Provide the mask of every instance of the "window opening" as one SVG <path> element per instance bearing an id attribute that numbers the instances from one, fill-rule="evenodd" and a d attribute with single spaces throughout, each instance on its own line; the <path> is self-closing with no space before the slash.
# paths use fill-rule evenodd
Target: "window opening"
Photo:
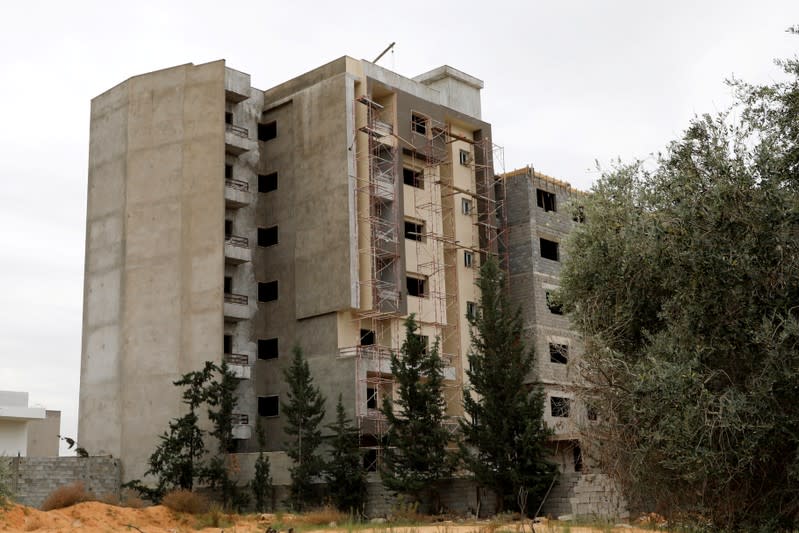
<path id="1" fill-rule="evenodd" d="M 257 353 L 258 359 L 266 360 L 279 358 L 279 349 L 278 338 L 270 338 L 268 339 L 259 339 L 257 343 Z"/>
<path id="2" fill-rule="evenodd" d="M 424 183 L 423 176 L 422 172 L 416 171 L 412 169 L 407 168 L 403 168 L 403 180 L 404 184 L 417 188 L 424 189 Z"/>
<path id="3" fill-rule="evenodd" d="M 261 124 L 258 124 L 258 141 L 268 141 L 277 137 L 277 125 L 275 120 L 270 122 Z"/>
<path id="4" fill-rule="evenodd" d="M 424 223 L 422 222 L 419 223 L 405 220 L 404 225 L 405 238 L 410 240 L 419 241 L 419 242 L 423 241 L 424 227 Z"/>
<path id="5" fill-rule="evenodd" d="M 426 297 L 427 295 L 426 289 L 427 279 L 409 276 L 406 279 L 407 291 L 409 295 L 419 297 Z"/>
<path id="6" fill-rule="evenodd" d="M 224 335 L 223 338 L 223 353 L 228 354 L 232 353 L 233 352 L 232 347 L 232 343 L 233 339 L 232 335 Z"/>
<path id="7" fill-rule="evenodd" d="M 412 116 L 412 131 L 421 135 L 426 135 L 427 131 L 427 117 L 421 114 L 413 113 Z"/>
<path id="8" fill-rule="evenodd" d="M 567 364 L 568 360 L 568 353 L 569 349 L 568 345 L 555 343 L 549 343 L 550 362 L 554 363 L 563 364 Z"/>
<path id="9" fill-rule="evenodd" d="M 360 345 L 364 346 L 371 345 L 375 345 L 375 332 L 371 330 L 365 329 L 360 329 Z"/>
<path id="10" fill-rule="evenodd" d="M 272 281 L 268 282 L 258 282 L 258 297 L 259 301 L 265 302 L 274 301 L 278 299 L 278 281 Z"/>
<path id="11" fill-rule="evenodd" d="M 474 254 L 470 251 L 464 251 L 464 266 L 467 268 L 471 268 L 473 265 Z"/>
<path id="12" fill-rule="evenodd" d="M 553 417 L 566 418 L 570 416 L 570 398 L 552 396 L 550 399 L 551 416 Z"/>
<path id="13" fill-rule="evenodd" d="M 266 228 L 258 228 L 257 233 L 258 246 L 265 247 L 273 246 L 278 244 L 278 226 L 273 226 Z"/>
<path id="14" fill-rule="evenodd" d="M 377 388 L 371 387 L 367 387 L 367 409 L 378 409 Z"/>
<path id="15" fill-rule="evenodd" d="M 233 124 L 233 113 L 231 112 L 225 112 L 225 123 L 231 125 Z"/>
<path id="16" fill-rule="evenodd" d="M 556 301 L 557 300 L 551 291 L 546 291 L 546 303 L 547 307 L 551 313 L 559 315 L 563 314 L 562 304 Z"/>
<path id="17" fill-rule="evenodd" d="M 537 189 L 537 203 L 538 207 L 543 208 L 546 212 L 556 212 L 556 197 L 555 193 L 549 192 L 541 189 Z"/>
<path id="18" fill-rule="evenodd" d="M 224 293 L 227 294 L 231 294 L 232 292 L 232 277 L 230 276 L 225 276 L 224 279 Z"/>
<path id="19" fill-rule="evenodd" d="M 279 396 L 275 395 L 273 396 L 262 396 L 258 397 L 258 412 L 260 416 L 269 417 L 275 417 L 279 416 Z"/>
<path id="20" fill-rule="evenodd" d="M 466 317 L 470 319 L 472 319 L 476 318 L 477 306 L 478 305 L 474 302 L 468 301 L 466 303 Z"/>
<path id="21" fill-rule="evenodd" d="M 264 193 L 273 191 L 278 188 L 278 172 L 273 172 L 265 175 L 258 175 L 258 191 Z"/>
<path id="22" fill-rule="evenodd" d="M 462 198 L 462 214 L 465 215 L 470 215 L 472 211 L 472 202 L 470 199 Z"/>
<path id="23" fill-rule="evenodd" d="M 547 259 L 555 261 L 559 261 L 559 243 L 544 238 L 540 238 L 540 253 L 541 257 Z"/>
<path id="24" fill-rule="evenodd" d="M 576 472 L 581 472 L 583 469 L 583 460 L 581 448 L 578 443 L 573 446 L 573 450 L 574 470 Z"/>
<path id="25" fill-rule="evenodd" d="M 225 179 L 233 179 L 233 166 L 230 164 L 225 164 Z"/>
<path id="26" fill-rule="evenodd" d="M 459 151 L 459 160 L 460 164 L 464 166 L 468 166 L 470 162 L 471 159 L 469 151 L 461 149 Z"/>

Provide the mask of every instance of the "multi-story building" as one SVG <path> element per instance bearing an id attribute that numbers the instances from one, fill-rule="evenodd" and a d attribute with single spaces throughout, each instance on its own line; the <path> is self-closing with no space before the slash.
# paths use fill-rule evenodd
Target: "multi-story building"
<path id="1" fill-rule="evenodd" d="M 430 343 L 437 338 L 446 361 L 447 409 L 452 418 L 462 415 L 461 395 L 469 336 L 466 316 L 478 301 L 474 280 L 482 257 L 497 250 L 498 220 L 490 125 L 481 119 L 481 81 L 446 65 L 411 80 L 366 61 L 344 57 L 265 91 L 251 87 L 249 75 L 226 67 L 224 61 L 184 65 L 131 78 L 92 100 L 79 430 L 80 444 L 92 453 L 109 453 L 122 459 L 125 480 L 143 476 L 148 458 L 170 418 L 181 414 L 180 391 L 171 382 L 208 361 L 227 361 L 240 380 L 235 433 L 239 452 L 258 450 L 253 428 L 257 419 L 267 432 L 266 450 L 282 450 L 285 439 L 281 409 L 287 390 L 283 374 L 294 346 L 301 346 L 327 402 L 329 419 L 339 395 L 358 424 L 370 462 L 378 458 L 380 434 L 386 429 L 378 408 L 393 386 L 387 357 L 402 344 L 404 316 L 414 313 Z"/>
<path id="2" fill-rule="evenodd" d="M 582 437 L 596 416 L 585 404 L 582 384 L 577 366 L 582 348 L 581 339 L 560 306 L 555 295 L 559 285 L 561 264 L 565 257 L 564 243 L 569 232 L 585 220 L 580 203 L 584 193 L 573 188 L 567 183 L 538 172 L 529 166 L 504 174 L 508 249 L 507 256 L 511 299 L 521 308 L 527 338 L 534 339 L 536 359 L 535 372 L 529 378 L 541 384 L 545 393 L 544 420 L 554 433 L 550 441 L 551 458 L 558 464 L 559 476 L 543 508 L 544 513 L 556 516 L 565 514 L 618 516 L 626 512 L 607 476 L 594 469 L 590 457 L 583 455 Z"/>

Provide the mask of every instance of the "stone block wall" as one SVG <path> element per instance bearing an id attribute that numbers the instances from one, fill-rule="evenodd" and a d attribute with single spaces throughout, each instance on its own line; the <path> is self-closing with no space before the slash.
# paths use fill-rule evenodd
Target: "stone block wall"
<path id="1" fill-rule="evenodd" d="M 628 518 L 627 504 L 608 475 L 599 473 L 573 474 L 561 473 L 557 481 L 550 492 L 541 511 L 541 515 L 556 518 L 563 515 L 571 515 L 585 517 L 620 518 Z"/>
<path id="2" fill-rule="evenodd" d="M 120 460 L 108 456 L 95 456 L 93 457 L 20 457 L 0 459 L 8 461 L 11 477 L 13 500 L 21 504 L 38 508 L 50 493 L 60 487 L 81 481 L 87 491 L 99 496 L 110 494 L 118 495 L 120 490 L 121 476 Z"/>

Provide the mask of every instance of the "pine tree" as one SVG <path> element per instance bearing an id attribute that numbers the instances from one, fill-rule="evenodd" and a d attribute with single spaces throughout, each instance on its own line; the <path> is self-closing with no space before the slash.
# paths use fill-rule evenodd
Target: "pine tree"
<path id="1" fill-rule="evenodd" d="M 255 501 L 256 512 L 264 512 L 267 510 L 267 502 L 271 502 L 273 488 L 270 470 L 270 462 L 268 457 L 264 454 L 263 449 L 265 446 L 265 434 L 262 426 L 259 420 L 256 425 L 256 431 L 259 448 L 259 452 L 258 457 L 255 462 L 253 479 L 251 480 L 250 485 Z"/>
<path id="2" fill-rule="evenodd" d="M 149 459 L 149 468 L 146 474 L 157 476 L 157 485 L 155 489 L 147 489 L 135 482 L 133 486 L 142 490 L 151 498 L 158 501 L 166 491 L 177 488 L 188 490 L 192 490 L 195 478 L 200 475 L 201 461 L 205 451 L 202 431 L 199 427 L 199 418 L 196 410 L 207 400 L 207 386 L 212 379 L 215 366 L 212 362 L 206 362 L 203 370 L 190 372 L 182 376 L 180 380 L 175 381 L 174 385 L 184 387 L 182 397 L 189 410 L 186 414 L 169 422 L 169 431 L 160 436 L 160 443 Z"/>
<path id="3" fill-rule="evenodd" d="M 412 314 L 405 322 L 406 336 L 402 346 L 400 355 L 392 354 L 391 367 L 397 389 L 397 399 L 394 404 L 386 397 L 381 410 L 389 424 L 382 476 L 384 485 L 390 490 L 410 496 L 417 502 L 421 502 L 423 493 L 427 491 L 434 492 L 436 483 L 450 474 L 452 467 L 446 447 L 450 437 L 443 425 L 445 402 L 442 395 L 443 364 L 439 354 L 438 341 L 428 350 L 424 338 L 415 332 L 419 329 Z"/>
<path id="4" fill-rule="evenodd" d="M 318 388 L 314 386 L 309 367 L 299 346 L 295 346 L 293 352 L 293 360 L 291 365 L 284 373 L 286 381 L 289 385 L 288 402 L 282 405 L 286 420 L 285 432 L 292 438 L 286 443 L 286 452 L 295 464 L 290 468 L 291 482 L 289 504 L 296 510 L 301 511 L 307 503 L 311 501 L 313 496 L 312 479 L 324 471 L 324 462 L 317 453 L 321 440 L 320 424 L 325 414 L 324 398 Z"/>
<path id="5" fill-rule="evenodd" d="M 359 436 L 358 431 L 346 417 L 340 393 L 336 409 L 336 422 L 327 427 L 335 434 L 331 443 L 332 449 L 327 468 L 326 477 L 328 481 L 333 502 L 340 511 L 354 513 L 361 513 L 366 500 L 366 474 L 359 448 Z"/>
<path id="6" fill-rule="evenodd" d="M 530 501 L 537 503 L 547 490 L 555 473 L 555 467 L 544 459 L 546 455 L 545 445 L 550 432 L 543 423 L 544 393 L 539 385 L 528 386 L 534 363 L 534 351 L 526 349 L 522 337 L 522 321 L 520 311 L 512 309 L 505 290 L 503 276 L 496 261 L 490 258 L 482 267 L 478 284 L 481 294 L 480 307 L 477 313 L 469 318 L 472 339 L 467 374 L 471 387 L 464 392 L 464 408 L 472 421 L 461 421 L 461 430 L 464 438 L 461 444 L 461 455 L 466 466 L 480 484 L 491 489 L 498 497 L 499 510 L 516 502 L 520 489 L 527 490 Z"/>

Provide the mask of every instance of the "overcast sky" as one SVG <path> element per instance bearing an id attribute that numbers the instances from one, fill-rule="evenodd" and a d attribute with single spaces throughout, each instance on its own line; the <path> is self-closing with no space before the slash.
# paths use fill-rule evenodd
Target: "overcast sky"
<path id="1" fill-rule="evenodd" d="M 253 85 L 263 90 L 343 55 L 372 60 L 393 40 L 397 46 L 379 62 L 409 78 L 446 63 L 483 80 L 483 119 L 493 124 L 494 142 L 504 147 L 505 170 L 528 165 L 586 190 L 597 176 L 594 160 L 604 165 L 614 159 L 645 158 L 679 135 L 693 114 L 722 110 L 732 99 L 724 80 L 732 76 L 763 83 L 781 78 L 773 59 L 795 55 L 799 40 L 783 31 L 799 21 L 799 0 L 771 1 L 504 1 L 276 2 L 269 0 L 92 2 L 27 0 L 0 4 L 0 271 L 0 389 L 29 391 L 31 403 L 62 411 L 62 434 L 77 434 L 89 112 L 90 98 L 134 75 L 183 63 L 226 59 L 229 66 L 250 73 Z"/>

